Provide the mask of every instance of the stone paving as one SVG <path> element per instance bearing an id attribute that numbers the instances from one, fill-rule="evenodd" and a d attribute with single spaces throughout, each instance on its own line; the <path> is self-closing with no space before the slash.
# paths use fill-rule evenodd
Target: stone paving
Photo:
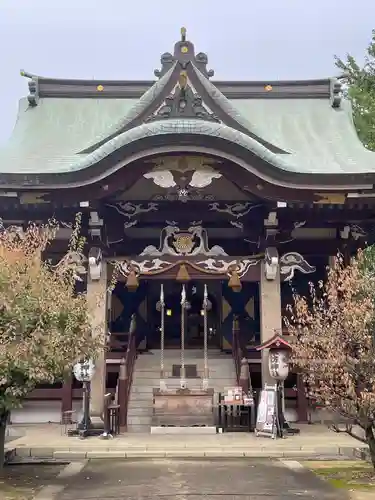
<path id="1" fill-rule="evenodd" d="M 305 425 L 300 426 L 302 434 L 284 439 L 273 440 L 269 438 L 255 437 L 254 433 L 232 433 L 201 436 L 182 435 L 124 434 L 109 441 L 94 437 L 83 440 L 66 436 L 58 425 L 35 425 L 26 427 L 13 427 L 13 434 L 17 433 L 21 436 L 6 444 L 7 449 L 14 450 L 18 457 L 33 457 L 62 459 L 66 460 L 92 458 L 154 458 L 173 457 L 177 458 L 222 457 L 243 457 L 302 458 L 323 456 L 328 458 L 340 455 L 352 457 L 355 449 L 364 447 L 361 443 L 348 435 L 335 433 L 324 426 L 316 425 L 309 426 Z"/>
<path id="2" fill-rule="evenodd" d="M 90 461 L 79 475 L 69 478 L 69 483 L 63 492 L 57 494 L 56 500 L 128 500 L 196 500 L 205 498 L 207 500 L 240 500 L 244 499 L 259 500 L 290 500 L 294 499 L 309 500 L 320 498 L 327 500 L 344 500 L 349 497 L 342 491 L 335 490 L 306 470 L 293 471 L 280 462 L 262 459 L 243 459 L 229 460 L 187 460 L 159 459 L 143 461 L 110 461 L 110 468 L 107 461 Z"/>

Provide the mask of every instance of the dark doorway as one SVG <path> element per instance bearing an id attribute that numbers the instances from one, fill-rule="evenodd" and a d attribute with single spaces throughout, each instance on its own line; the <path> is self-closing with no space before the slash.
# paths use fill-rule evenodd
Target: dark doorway
<path id="1" fill-rule="evenodd" d="M 185 286 L 187 301 L 189 305 L 185 312 L 185 348 L 203 348 L 204 340 L 204 320 L 203 311 L 204 283 L 200 281 L 189 281 Z M 162 282 L 164 289 L 165 312 L 164 321 L 165 348 L 179 348 L 181 341 L 181 322 L 182 318 L 181 299 L 182 285 L 174 280 Z M 150 336 L 148 343 L 149 348 L 160 348 L 161 311 L 158 304 L 160 297 L 160 288 L 161 282 L 153 282 L 149 297 L 148 317 L 152 326 L 153 333 Z M 211 307 L 207 314 L 208 322 L 208 347 L 219 347 L 217 332 L 219 328 L 220 314 L 217 297 L 208 284 L 208 297 Z"/>

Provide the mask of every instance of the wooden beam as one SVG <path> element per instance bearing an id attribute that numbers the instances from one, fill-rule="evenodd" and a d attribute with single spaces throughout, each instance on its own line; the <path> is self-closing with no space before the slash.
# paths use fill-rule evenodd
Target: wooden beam
<path id="1" fill-rule="evenodd" d="M 355 254 L 358 249 L 365 244 L 363 240 L 354 241 L 352 240 L 330 239 L 304 240 L 293 240 L 285 242 L 276 241 L 276 246 L 280 254 L 284 254 L 290 252 L 296 252 L 305 255 L 315 255 L 319 256 L 332 255 L 336 255 L 338 251 L 343 252 L 348 246 L 351 255 Z M 209 241 L 209 246 L 220 245 L 228 255 L 239 256 L 239 255 L 248 256 L 259 254 L 262 250 L 258 244 L 258 239 L 257 235 L 253 235 L 254 239 L 252 243 L 239 238 L 224 239 L 212 238 Z M 124 241 L 113 245 L 107 250 L 107 258 L 115 257 L 138 256 L 147 245 L 153 244 L 158 247 L 159 243 L 159 239 L 136 239 L 132 240 L 127 238 Z"/>
<path id="2" fill-rule="evenodd" d="M 65 378 L 61 392 L 61 410 L 62 416 L 65 412 L 69 412 L 72 411 L 73 382 L 72 373 Z"/>

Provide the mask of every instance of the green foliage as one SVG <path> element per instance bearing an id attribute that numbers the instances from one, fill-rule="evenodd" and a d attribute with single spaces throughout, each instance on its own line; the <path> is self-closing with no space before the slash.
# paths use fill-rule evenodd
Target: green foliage
<path id="1" fill-rule="evenodd" d="M 367 247 L 362 251 L 362 256 L 363 256 L 361 260 L 362 268 L 363 272 L 371 277 L 375 277 L 375 245 L 371 245 Z M 374 289 L 374 293 L 375 295 L 375 291 Z"/>
<path id="2" fill-rule="evenodd" d="M 75 292 L 76 281 L 84 270 L 81 250 L 83 242 L 77 235 L 77 229 L 74 229 L 69 251 L 57 265 L 44 261 L 41 254 L 54 236 L 57 227 L 53 224 L 42 228 L 32 225 L 24 232 L 12 227 L 0 234 L 0 416 L 21 404 L 25 396 L 40 383 L 52 383 L 63 378 L 64 374 L 71 371 L 72 365 L 83 357 L 94 357 L 103 342 L 103 336 L 93 336 L 86 296 Z"/>
<path id="3" fill-rule="evenodd" d="M 351 54 L 347 54 L 345 61 L 336 56 L 336 64 L 338 68 L 342 70 L 344 76 L 343 80 L 348 86 L 348 93 L 353 105 L 354 119 L 358 134 L 364 145 L 369 149 L 375 151 L 375 29 L 372 33 L 371 41 L 366 50 L 364 64 L 360 65 Z"/>

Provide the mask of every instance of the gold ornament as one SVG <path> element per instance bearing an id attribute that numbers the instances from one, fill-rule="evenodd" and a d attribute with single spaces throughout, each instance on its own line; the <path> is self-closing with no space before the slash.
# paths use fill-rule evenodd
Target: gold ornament
<path id="1" fill-rule="evenodd" d="M 129 291 L 134 291 L 138 288 L 139 284 L 138 278 L 135 271 L 133 270 L 131 270 L 128 276 L 126 283 L 126 287 L 127 287 Z"/>
<path id="2" fill-rule="evenodd" d="M 184 255 L 188 254 L 192 251 L 194 247 L 194 243 L 192 235 L 187 233 L 180 233 L 175 236 L 174 245 L 178 253 Z"/>
<path id="3" fill-rule="evenodd" d="M 182 264 L 180 267 L 176 277 L 176 281 L 184 283 L 184 282 L 188 282 L 190 280 L 190 276 L 188 272 L 187 268 L 185 264 Z"/>
<path id="4" fill-rule="evenodd" d="M 236 270 L 232 270 L 230 278 L 228 282 L 228 286 L 234 291 L 232 292 L 240 292 L 242 289 L 242 285 L 239 277 Z"/>

